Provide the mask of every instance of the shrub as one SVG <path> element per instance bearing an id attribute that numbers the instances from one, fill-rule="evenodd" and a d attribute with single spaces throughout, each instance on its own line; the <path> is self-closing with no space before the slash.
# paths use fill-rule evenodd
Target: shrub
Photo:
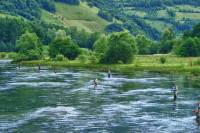
<path id="1" fill-rule="evenodd" d="M 123 64 L 123 61 L 118 61 L 118 64 Z"/>
<path id="2" fill-rule="evenodd" d="M 87 57 L 86 56 L 81 54 L 82 55 L 79 55 L 78 59 L 79 59 L 81 63 L 85 63 L 87 59 Z"/>
<path id="3" fill-rule="evenodd" d="M 6 56 L 6 54 L 5 53 L 1 53 L 1 58 L 5 58 Z"/>
<path id="4" fill-rule="evenodd" d="M 93 54 L 89 59 L 91 63 L 96 63 L 97 61 L 97 59 Z"/>
<path id="5" fill-rule="evenodd" d="M 196 60 L 198 61 L 194 61 L 194 65 L 200 65 L 200 59 Z"/>
<path id="6" fill-rule="evenodd" d="M 16 53 L 11 53 L 8 55 L 9 59 L 13 59 L 16 55 Z"/>
<path id="7" fill-rule="evenodd" d="M 64 56 L 60 54 L 56 55 L 56 56 L 55 60 L 58 61 L 63 61 L 64 60 Z"/>
<path id="8" fill-rule="evenodd" d="M 159 60 L 163 65 L 166 61 L 166 57 L 160 57 L 160 60 Z"/>

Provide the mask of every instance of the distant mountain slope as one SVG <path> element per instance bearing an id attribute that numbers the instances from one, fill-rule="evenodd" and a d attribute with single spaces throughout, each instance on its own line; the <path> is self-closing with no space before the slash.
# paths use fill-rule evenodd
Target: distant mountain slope
<path id="1" fill-rule="evenodd" d="M 75 26 L 79 29 L 85 29 L 90 32 L 96 30 L 100 30 L 100 31 L 104 30 L 105 27 L 110 24 L 110 23 L 105 20 L 101 18 L 97 15 L 99 9 L 94 7 L 92 8 L 91 8 L 86 4 L 88 3 L 81 3 L 78 5 L 71 5 L 55 2 L 56 11 L 55 13 L 51 13 L 44 10 L 43 10 L 41 19 L 46 22 L 59 25 L 68 27 L 69 26 Z"/>
<path id="2" fill-rule="evenodd" d="M 134 34 L 136 34 L 142 30 L 145 34 L 152 38 L 156 39 L 160 39 L 158 37 L 158 33 L 156 32 L 163 32 L 165 28 L 170 27 L 174 29 L 177 34 L 181 34 L 184 30 L 189 29 L 195 25 L 196 23 L 200 22 L 200 11 L 198 6 L 200 6 L 200 0 L 85 0 L 90 3 L 111 15 L 112 17 L 122 21 L 124 22 L 124 27 L 126 28 Z M 140 28 L 133 26 L 132 28 L 132 26 L 135 22 Z M 153 32 L 149 31 L 151 30 L 155 31 Z M 148 27 L 150 26 L 151 28 Z"/>

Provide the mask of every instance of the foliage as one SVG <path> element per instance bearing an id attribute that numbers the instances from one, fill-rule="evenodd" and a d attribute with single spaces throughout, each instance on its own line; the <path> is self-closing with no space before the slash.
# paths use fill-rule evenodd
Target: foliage
<path id="1" fill-rule="evenodd" d="M 56 33 L 55 31 L 55 39 L 62 38 L 66 38 L 67 36 L 65 30 L 63 30 L 59 29 Z"/>
<path id="2" fill-rule="evenodd" d="M 123 64 L 123 61 L 118 61 L 118 64 Z"/>
<path id="3" fill-rule="evenodd" d="M 117 23 L 113 23 L 105 27 L 105 31 L 109 33 L 115 32 L 119 32 L 124 31 L 124 28 L 122 24 Z"/>
<path id="4" fill-rule="evenodd" d="M 144 35 L 137 35 L 135 39 L 137 46 L 139 51 L 138 54 L 149 54 L 150 52 L 150 47 L 152 43 L 153 42 Z"/>
<path id="5" fill-rule="evenodd" d="M 17 47 L 19 57 L 18 57 L 14 59 L 15 61 L 20 60 L 36 60 L 41 59 L 42 55 L 42 44 L 40 40 L 35 33 L 31 33 L 27 32 L 21 36 L 19 40 L 17 40 L 16 45 L 16 49 Z"/>
<path id="6" fill-rule="evenodd" d="M 79 5 L 80 4 L 79 0 L 54 0 L 57 2 L 61 2 L 74 5 Z"/>
<path id="7" fill-rule="evenodd" d="M 91 2 L 89 2 L 87 3 L 89 7 L 93 7 L 95 5 Z"/>
<path id="8" fill-rule="evenodd" d="M 152 42 L 149 50 L 150 50 L 150 53 L 148 54 L 157 54 L 159 49 L 158 42 Z"/>
<path id="9" fill-rule="evenodd" d="M 161 56 L 159 60 L 163 65 L 166 61 L 166 57 L 162 56 L 162 58 Z"/>
<path id="10" fill-rule="evenodd" d="M 64 60 L 64 56 L 60 54 L 56 55 L 56 56 L 55 60 L 58 61 L 63 61 Z"/>
<path id="11" fill-rule="evenodd" d="M 106 36 L 105 35 L 101 35 L 98 40 L 94 43 L 93 48 L 94 46 L 94 50 L 95 52 L 101 54 L 99 53 L 104 53 L 107 47 L 107 41 L 108 41 Z"/>
<path id="12" fill-rule="evenodd" d="M 200 59 L 199 59 L 195 61 L 194 60 L 194 65 L 196 65 L 200 66 Z"/>
<path id="13" fill-rule="evenodd" d="M 80 55 L 80 50 L 78 46 L 79 45 L 77 45 L 73 43 L 72 43 L 70 38 L 65 38 L 63 39 L 59 38 L 54 40 L 50 43 L 49 47 L 48 52 L 49 50 L 49 55 L 51 58 L 55 58 L 57 56 L 55 55 L 61 54 L 65 56 L 66 57 L 71 60 L 71 59 L 75 59 L 78 55 L 79 53 Z"/>
<path id="14" fill-rule="evenodd" d="M 103 18 L 109 22 L 112 22 L 113 20 L 112 16 L 107 12 L 102 10 L 99 10 L 98 13 L 99 16 Z"/>
<path id="15" fill-rule="evenodd" d="M 190 37 L 182 43 L 181 44 L 178 48 L 177 55 L 179 55 L 183 57 L 192 57 L 199 56 L 200 54 L 200 39 L 196 37 L 194 38 L 190 38 Z"/>
<path id="16" fill-rule="evenodd" d="M 5 58 L 6 56 L 6 54 L 5 53 L 1 53 L 1 58 Z"/>
<path id="17" fill-rule="evenodd" d="M 173 40 L 175 38 L 175 34 L 173 30 L 171 28 L 167 28 L 163 34 L 162 37 L 162 42 L 164 42 L 168 40 Z"/>
<path id="18" fill-rule="evenodd" d="M 78 56 L 78 60 L 79 59 L 81 63 L 85 63 L 87 59 L 87 56 L 82 54 Z"/>
<path id="19" fill-rule="evenodd" d="M 15 56 L 16 58 L 17 53 L 9 53 L 8 58 L 10 59 L 14 59 Z"/>
<path id="20" fill-rule="evenodd" d="M 97 59 L 98 60 L 94 54 L 90 56 L 89 59 L 92 64 L 97 63 Z"/>
<path id="21" fill-rule="evenodd" d="M 170 28 L 167 28 L 163 34 L 162 37 L 162 42 L 160 44 L 159 49 L 159 53 L 168 53 L 172 51 L 175 41 L 174 43 L 175 35 L 174 31 Z"/>
<path id="22" fill-rule="evenodd" d="M 129 33 L 125 32 L 122 32 L 118 33 L 113 33 L 109 36 L 108 43 L 108 48 L 107 46 L 106 51 L 103 56 L 100 60 L 101 63 L 118 63 L 118 61 L 122 61 L 124 63 L 131 62 L 133 58 L 133 57 L 137 52 L 137 47 L 134 41 L 133 41 L 134 39 Z"/>

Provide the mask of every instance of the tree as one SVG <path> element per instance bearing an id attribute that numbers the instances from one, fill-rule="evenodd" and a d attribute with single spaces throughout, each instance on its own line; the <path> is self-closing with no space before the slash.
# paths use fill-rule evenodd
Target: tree
<path id="1" fill-rule="evenodd" d="M 162 42 L 169 40 L 173 40 L 175 38 L 175 34 L 173 30 L 171 28 L 167 28 L 162 36 Z"/>
<path id="2" fill-rule="evenodd" d="M 108 48 L 107 46 L 106 51 L 103 56 L 100 60 L 101 63 L 118 63 L 118 61 L 122 61 L 124 63 L 131 62 L 133 58 L 134 54 L 136 54 L 137 50 L 137 47 L 135 42 L 133 41 L 134 39 L 129 33 L 125 32 L 121 32 L 119 33 L 113 33 L 109 36 L 108 43 Z"/>
<path id="3" fill-rule="evenodd" d="M 93 31 L 95 32 L 91 33 L 88 39 L 88 47 L 89 49 L 93 49 L 93 47 L 94 43 L 98 40 L 101 34 L 99 31 Z"/>
<path id="4" fill-rule="evenodd" d="M 165 53 L 163 54 L 167 53 L 171 52 L 171 51 L 173 48 L 174 43 L 175 35 L 174 31 L 170 28 L 168 28 L 168 30 L 167 28 L 162 36 L 162 42 L 160 44 L 159 49 L 159 53 Z"/>
<path id="5" fill-rule="evenodd" d="M 200 54 L 200 39 L 196 37 L 194 38 L 189 37 L 189 38 L 182 43 L 181 44 L 178 48 L 177 54 L 183 57 L 192 57 L 199 56 Z"/>
<path id="6" fill-rule="evenodd" d="M 191 33 L 191 37 L 196 37 L 200 38 L 200 23 L 198 24 L 196 24 L 193 28 L 193 29 Z"/>
<path id="7" fill-rule="evenodd" d="M 78 46 L 79 45 L 77 45 L 73 43 L 72 43 L 70 38 L 66 38 L 62 39 L 63 38 L 59 38 L 54 40 L 50 43 L 49 47 L 48 52 L 49 50 L 49 55 L 51 58 L 55 58 L 57 56 L 55 55 L 61 54 L 68 58 L 69 59 L 75 59 L 78 55 L 79 53 L 80 55 L 80 50 Z"/>
<path id="8" fill-rule="evenodd" d="M 136 36 L 135 40 L 139 51 L 138 54 L 149 54 L 150 50 L 150 47 L 152 43 L 153 42 L 144 35 L 140 35 L 140 34 Z"/>
<path id="9" fill-rule="evenodd" d="M 64 30 L 60 30 L 60 28 L 55 34 L 55 39 L 62 38 L 63 38 L 67 37 L 66 32 Z"/>
<path id="10" fill-rule="evenodd" d="M 103 36 L 100 36 L 98 40 L 94 43 L 93 48 L 94 46 L 94 50 L 95 52 L 100 54 L 101 53 L 105 53 L 105 49 L 106 51 L 108 41 L 106 36 L 105 35 L 101 35 Z"/>
<path id="11" fill-rule="evenodd" d="M 20 56 L 20 57 L 24 57 L 22 58 L 18 58 L 18 60 L 34 60 L 41 59 L 42 55 L 42 44 L 40 40 L 35 33 L 31 33 L 27 32 L 21 36 L 19 40 L 17 40 L 16 45 L 16 47 Z"/>

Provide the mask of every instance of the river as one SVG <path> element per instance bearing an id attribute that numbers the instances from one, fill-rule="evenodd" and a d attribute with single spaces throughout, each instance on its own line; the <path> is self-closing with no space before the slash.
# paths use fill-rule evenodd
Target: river
<path id="1" fill-rule="evenodd" d="M 41 66 L 41 71 L 39 72 L 37 67 L 22 67 L 20 69 L 9 61 L 0 61 L 0 132 L 12 132 L 27 133 L 36 132 L 40 133 L 53 132 L 90 132 L 101 133 L 114 132 L 118 133 L 143 132 L 147 133 L 166 132 L 200 132 L 200 128 L 192 112 L 196 107 L 196 103 L 200 100 L 200 77 L 163 74 L 144 72 L 124 73 L 116 72 L 112 72 L 112 77 L 108 80 L 106 72 L 93 69 L 73 69 L 61 68 L 54 73 L 52 67 L 45 67 Z M 174 81 L 179 87 L 178 99 L 174 101 L 173 96 L 170 90 Z M 93 78 L 98 77 L 99 84 L 96 88 L 93 84 Z"/>

